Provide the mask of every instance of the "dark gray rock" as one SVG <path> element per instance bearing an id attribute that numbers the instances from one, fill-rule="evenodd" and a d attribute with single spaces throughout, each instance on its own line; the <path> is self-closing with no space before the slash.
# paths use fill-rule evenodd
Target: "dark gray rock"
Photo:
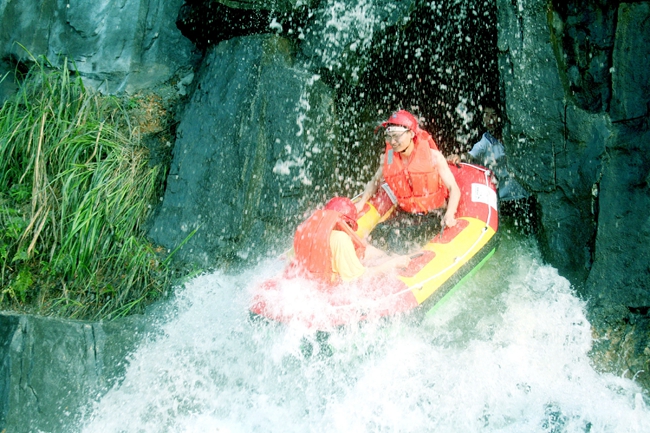
<path id="1" fill-rule="evenodd" d="M 608 145 L 606 161 L 599 190 L 598 233 L 596 239 L 594 264 L 587 281 L 587 296 L 595 306 L 611 308 L 620 305 L 635 308 L 650 306 L 650 218 L 648 212 L 650 208 L 650 131 L 640 132 L 634 128 L 620 127 L 617 139 Z"/>
<path id="2" fill-rule="evenodd" d="M 554 176 L 555 189 L 550 192 L 539 192 L 538 197 L 542 207 L 541 217 L 542 221 L 541 245 L 547 259 L 577 286 L 581 286 L 587 277 L 592 265 L 598 214 L 600 210 L 598 206 L 599 183 L 602 176 L 602 166 L 606 161 L 606 145 L 613 140 L 612 126 L 607 116 L 588 113 L 571 105 L 567 109 L 564 121 L 566 125 L 566 136 L 553 147 L 553 165 L 548 169 Z"/>
<path id="3" fill-rule="evenodd" d="M 639 3 L 621 3 L 618 10 L 615 47 L 613 52 L 612 93 L 612 100 L 610 113 L 612 121 L 627 120 L 649 116 L 650 86 L 650 3 L 646 2 Z"/>
<path id="4" fill-rule="evenodd" d="M 540 245 L 546 259 L 571 281 L 589 303 L 589 316 L 595 331 L 604 340 L 597 345 L 593 356 L 621 375 L 624 370 L 635 376 L 645 370 L 650 354 L 647 335 L 650 300 L 650 222 L 647 211 L 650 207 L 649 108 L 649 21 L 650 3 L 566 2 L 533 1 L 525 4 L 502 0 L 498 3 L 501 76 L 509 121 L 507 145 L 512 165 L 519 172 L 522 183 L 535 193 L 541 206 Z"/>
<path id="5" fill-rule="evenodd" d="M 576 285 L 591 296 L 615 298 L 624 305 L 650 305 L 650 289 L 642 287 L 646 280 L 644 268 L 625 275 L 612 268 L 613 252 L 624 263 L 649 254 L 649 239 L 643 230 L 646 220 L 642 185 L 648 175 L 648 165 L 644 147 L 648 141 L 647 122 L 641 121 L 629 125 L 619 122 L 622 118 L 630 120 L 646 116 L 650 96 L 647 92 L 647 31 L 633 32 L 631 27 L 643 29 L 647 21 L 648 3 L 620 4 L 616 30 L 584 31 L 598 27 L 588 19 L 601 20 L 610 13 L 606 5 L 591 3 L 584 9 L 568 9 L 555 14 L 549 27 L 547 1 L 528 2 L 524 8 L 502 0 L 499 5 L 500 25 L 499 45 L 509 127 L 507 145 L 513 167 L 517 169 L 524 184 L 538 195 L 541 206 L 542 228 L 540 242 L 546 258 Z M 572 64 L 565 59 L 574 57 L 576 53 L 566 54 L 566 49 L 578 50 L 586 36 L 593 36 L 598 47 L 613 50 L 612 101 L 610 111 L 606 102 L 593 114 L 594 106 L 575 96 L 575 81 L 571 76 Z M 623 248 L 625 236 L 613 221 L 624 216 L 633 223 L 631 250 Z M 625 286 L 625 280 L 634 294 L 612 289 L 605 275 L 610 275 L 615 286 Z M 572 26 L 577 21 L 570 11 L 578 12 L 583 31 L 577 31 Z M 603 13 L 584 13 L 604 8 Z M 634 169 L 623 167 L 626 162 Z"/>
<path id="6" fill-rule="evenodd" d="M 565 91 L 567 98 L 583 109 L 590 112 L 601 112 L 607 110 L 611 99 L 611 61 L 615 30 L 618 2 L 586 2 L 572 0 L 564 2 L 555 1 L 552 9 L 553 23 L 551 30 L 551 37 L 554 41 L 559 72 L 566 87 Z"/>
<path id="7" fill-rule="evenodd" d="M 565 130 L 564 119 L 565 115 L 564 90 L 558 74 L 545 17 L 546 4 L 541 1 L 527 3 L 525 8 L 520 9 L 509 1 L 501 0 L 497 2 L 498 11 L 499 31 L 498 42 L 501 83 L 504 92 L 507 121 L 504 129 L 505 143 L 511 164 L 518 172 L 520 178 L 529 189 L 538 192 L 551 192 L 556 188 L 555 163 L 555 154 L 561 151 Z"/>
<path id="8" fill-rule="evenodd" d="M 296 2 L 291 0 L 281 1 L 232 1 L 194 0 L 185 2 L 180 9 L 176 23 L 181 32 L 201 50 L 232 38 L 257 34 L 276 34 L 288 37 L 298 38 L 302 32 L 311 13 L 310 4 L 316 1 L 306 2 Z"/>
<path id="9" fill-rule="evenodd" d="M 88 84 L 108 92 L 135 92 L 167 81 L 196 60 L 195 47 L 179 32 L 174 23 L 183 0 L 132 0 L 80 2 L 66 2 L 55 0 L 10 0 L 0 3 L 0 58 L 12 57 L 21 61 L 29 61 L 31 56 L 45 55 L 54 65 L 59 65 L 67 58 L 86 80 Z"/>
<path id="10" fill-rule="evenodd" d="M 0 321 L 0 428 L 15 432 L 32 432 L 36 431 L 63 432 L 72 425 L 91 401 L 106 392 L 122 375 L 128 363 L 127 356 L 143 338 L 146 328 L 144 321 L 137 316 L 105 323 L 88 323 L 32 316 L 1 313 Z"/>
<path id="11" fill-rule="evenodd" d="M 589 201 L 591 186 L 575 191 L 572 173 L 577 174 L 581 163 L 572 153 L 573 149 L 581 146 L 585 139 L 580 137 L 568 139 L 565 88 L 559 74 L 554 50 L 546 20 L 546 3 L 542 1 L 527 3 L 525 9 L 504 0 L 498 2 L 499 30 L 498 44 L 501 81 L 505 99 L 507 121 L 504 132 L 510 166 L 516 171 L 522 184 L 536 195 L 541 206 L 539 239 L 544 256 L 566 276 L 571 276 L 574 282 L 586 278 L 585 259 L 589 268 L 590 253 L 588 241 L 593 238 L 594 228 L 588 217 Z"/>
<path id="12" fill-rule="evenodd" d="M 292 65 L 291 45 L 284 39 L 270 34 L 230 39 L 216 46 L 207 54 L 196 88 L 178 127 L 177 139 L 163 203 L 149 235 L 158 243 L 172 249 L 183 242 L 190 233 L 197 231 L 177 254 L 179 259 L 195 261 L 205 266 L 212 265 L 220 257 L 237 255 L 244 259 L 250 250 L 259 250 L 266 240 L 275 238 L 289 227 L 295 227 L 309 201 L 315 206 L 328 188 L 336 163 L 333 143 L 335 122 L 333 102 L 330 89 L 319 81 L 317 76 Z"/>

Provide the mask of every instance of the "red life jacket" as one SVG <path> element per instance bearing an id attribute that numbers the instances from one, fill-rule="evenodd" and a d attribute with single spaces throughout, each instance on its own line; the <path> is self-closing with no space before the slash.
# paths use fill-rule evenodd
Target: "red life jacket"
<path id="1" fill-rule="evenodd" d="M 407 167 L 403 165 L 401 154 L 393 152 L 392 147 L 387 144 L 383 168 L 383 177 L 397 198 L 400 208 L 409 213 L 427 213 L 433 210 L 444 206 L 449 193 L 434 165 L 433 157 L 430 149 L 438 150 L 433 138 L 425 131 L 418 129 L 414 139 L 414 149 L 410 156 L 410 160 Z"/>
<path id="2" fill-rule="evenodd" d="M 318 210 L 297 228 L 294 238 L 294 246 L 295 258 L 291 265 L 292 270 L 291 274 L 297 274 L 329 284 L 335 284 L 339 282 L 339 276 L 332 270 L 332 256 L 330 244 L 330 236 L 333 230 L 341 230 L 348 234 L 352 239 L 358 257 L 362 259 L 365 252 L 365 245 L 358 235 L 344 222 L 340 213 L 332 210 Z"/>

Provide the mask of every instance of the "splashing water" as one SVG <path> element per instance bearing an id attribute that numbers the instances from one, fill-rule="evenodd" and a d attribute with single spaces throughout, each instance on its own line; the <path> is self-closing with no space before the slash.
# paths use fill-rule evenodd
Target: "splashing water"
<path id="1" fill-rule="evenodd" d="M 541 264 L 535 244 L 507 233 L 495 255 L 464 287 L 455 293 L 436 313 L 416 323 L 407 317 L 340 330 L 330 335 L 325 344 L 320 337 L 298 326 L 282 326 L 250 321 L 247 309 L 253 287 L 280 270 L 281 264 L 275 260 L 235 276 L 218 273 L 197 277 L 171 301 L 150 313 L 160 332 L 143 343 L 133 355 L 123 380 L 92 406 L 81 430 L 85 432 L 381 432 L 650 432 L 650 414 L 640 388 L 631 380 L 596 372 L 590 364 L 591 333 L 582 302 L 574 294 L 568 282 L 552 268 Z"/>

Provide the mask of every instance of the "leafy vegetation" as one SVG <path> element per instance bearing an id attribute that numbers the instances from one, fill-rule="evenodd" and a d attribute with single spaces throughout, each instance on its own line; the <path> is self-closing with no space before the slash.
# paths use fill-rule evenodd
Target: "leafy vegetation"
<path id="1" fill-rule="evenodd" d="M 151 210 L 151 205 L 161 193 L 161 165 L 151 166 L 148 149 L 140 143 L 140 126 L 130 116 L 134 100 L 124 103 L 114 97 L 104 96 L 85 88 L 80 77 L 70 70 L 66 63 L 61 69 L 53 69 L 46 59 L 35 62 L 16 96 L 0 108 L 0 308 L 83 319 L 113 318 L 134 312 L 165 292 L 171 281 L 167 259 L 145 238 L 143 226 Z"/>

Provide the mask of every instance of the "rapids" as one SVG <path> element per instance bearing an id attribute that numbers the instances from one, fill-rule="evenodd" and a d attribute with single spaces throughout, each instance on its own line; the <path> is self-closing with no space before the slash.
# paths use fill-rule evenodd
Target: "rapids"
<path id="1" fill-rule="evenodd" d="M 185 285 L 174 298 L 152 309 L 148 314 L 156 330 L 132 355 L 124 378 L 112 389 L 92 403 L 76 431 L 89 432 L 316 432 L 650 432 L 650 412 L 642 389 L 632 380 L 597 372 L 589 361 L 592 337 L 583 301 L 577 297 L 567 280 L 541 261 L 536 243 L 504 228 L 497 252 L 472 279 L 431 315 L 418 322 L 406 317 L 342 329 L 331 334 L 324 344 L 321 336 L 299 326 L 279 326 L 250 320 L 247 308 L 254 285 L 280 271 L 282 263 L 275 259 L 238 273 L 217 272 L 197 277 Z"/>

